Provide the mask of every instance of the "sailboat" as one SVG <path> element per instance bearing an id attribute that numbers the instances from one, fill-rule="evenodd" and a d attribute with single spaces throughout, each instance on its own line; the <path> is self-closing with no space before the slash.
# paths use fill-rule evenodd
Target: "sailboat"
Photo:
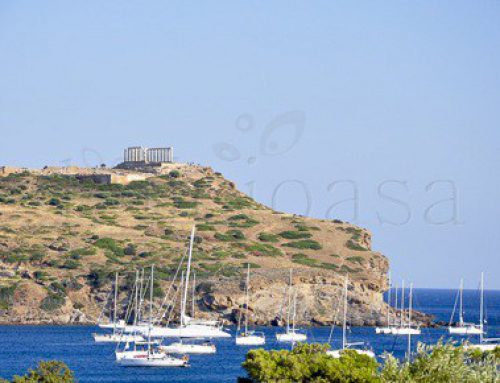
<path id="1" fill-rule="evenodd" d="M 180 325 L 176 327 L 170 327 L 154 326 L 151 330 L 151 336 L 164 338 L 168 337 L 183 338 L 222 338 L 231 337 L 231 335 L 223 330 L 222 325 L 218 322 L 197 322 L 192 320 L 186 313 L 186 307 L 190 276 L 193 245 L 194 241 L 195 227 L 193 226 L 191 233 L 185 278 L 183 295 L 181 307 L 180 320 Z"/>
<path id="2" fill-rule="evenodd" d="M 120 366 L 131 367 L 188 367 L 188 359 L 187 355 L 181 358 L 171 356 L 156 348 L 154 343 L 151 339 L 151 332 L 149 330 L 147 342 L 147 353 L 139 352 L 125 352 L 118 356 L 117 357 L 117 362 Z M 153 322 L 152 314 L 153 310 L 153 280 L 154 266 L 151 267 L 150 286 L 150 318 L 149 323 Z"/>
<path id="3" fill-rule="evenodd" d="M 468 343 L 464 345 L 465 350 L 472 349 L 477 349 L 484 352 L 487 351 L 494 351 L 495 349 L 500 347 L 500 338 L 485 338 L 484 323 L 485 323 L 484 316 L 484 273 L 481 273 L 480 291 L 480 331 L 479 335 L 480 335 L 479 343 Z"/>
<path id="4" fill-rule="evenodd" d="M 110 334 L 106 334 L 94 333 L 93 336 L 95 343 L 118 343 L 123 342 L 144 341 L 144 339 L 141 335 L 133 334 L 124 334 L 123 331 L 125 325 L 118 326 L 117 317 L 117 311 L 118 289 L 118 273 L 115 273 L 114 292 L 113 315 L 113 327 L 103 327 L 106 328 L 112 328 L 113 332 Z M 125 322 L 123 320 L 123 325 Z"/>
<path id="5" fill-rule="evenodd" d="M 260 332 L 256 332 L 252 330 L 248 331 L 249 303 L 249 289 L 250 269 L 250 265 L 248 262 L 247 267 L 246 287 L 245 304 L 245 311 L 244 330 L 245 331 L 241 332 L 240 325 L 240 321 L 238 321 L 238 326 L 236 338 L 236 345 L 252 346 L 255 345 L 265 345 L 265 337 L 264 333 Z"/>
<path id="6" fill-rule="evenodd" d="M 405 326 L 403 312 L 404 312 L 405 300 L 405 290 L 404 281 L 402 282 L 401 297 L 401 314 L 400 312 L 401 319 L 400 326 L 394 327 L 391 330 L 391 334 L 396 335 L 420 335 L 421 331 L 420 327 L 412 327 L 411 323 L 413 304 L 413 285 L 411 285 L 409 296 L 408 322 Z"/>
<path id="7" fill-rule="evenodd" d="M 375 329 L 375 333 L 378 334 L 390 334 L 392 333 L 392 329 L 390 321 L 390 315 L 391 295 L 392 286 L 391 283 L 391 273 L 389 273 L 389 286 L 388 291 L 387 312 L 387 325 L 383 327 L 376 327 Z M 397 307 L 397 302 L 396 305 Z"/>
<path id="8" fill-rule="evenodd" d="M 331 356 L 335 358 L 340 358 L 342 354 L 345 350 L 351 350 L 361 355 L 365 355 L 370 357 L 375 358 L 374 352 L 368 349 L 354 348 L 358 346 L 365 344 L 362 342 L 348 343 L 347 338 L 347 309 L 348 301 L 347 297 L 348 293 L 348 276 L 346 275 L 345 279 L 343 296 L 344 300 L 343 309 L 343 319 L 342 342 L 342 348 L 337 350 L 331 350 L 327 351 L 327 355 Z"/>
<path id="9" fill-rule="evenodd" d="M 296 291 L 293 287 L 292 282 L 292 270 L 290 270 L 289 286 L 288 293 L 288 299 L 286 329 L 285 333 L 280 333 L 276 334 L 277 342 L 299 342 L 307 340 L 307 335 L 301 332 L 295 327 L 296 307 Z M 291 305 L 292 297 L 292 290 L 293 292 L 293 302 Z M 290 328 L 290 321 L 292 325 Z"/>
<path id="10" fill-rule="evenodd" d="M 457 325 L 453 326 L 452 325 L 453 318 L 455 313 L 454 309 L 450 319 L 450 323 L 448 329 L 449 333 L 455 335 L 477 335 L 481 334 L 482 330 L 480 325 L 477 325 L 473 323 L 468 323 L 464 321 L 463 298 L 463 278 L 460 281 L 460 286 L 458 295 L 459 301 L 459 321 Z"/>

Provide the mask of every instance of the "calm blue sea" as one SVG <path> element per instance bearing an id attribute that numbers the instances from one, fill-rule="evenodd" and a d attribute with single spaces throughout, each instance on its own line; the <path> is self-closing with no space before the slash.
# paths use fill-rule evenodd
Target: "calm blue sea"
<path id="1" fill-rule="evenodd" d="M 244 376 L 244 372 L 240 366 L 248 349 L 234 346 L 234 339 L 215 340 L 219 351 L 214 356 L 191 356 L 191 367 L 179 369 L 154 369 L 126 368 L 117 366 L 114 361 L 114 345 L 94 345 L 91 334 L 97 329 L 93 327 L 46 326 L 0 326 L 0 377 L 10 378 L 15 374 L 20 374 L 36 364 L 41 359 L 56 359 L 65 361 L 75 372 L 79 382 L 98 382 L 103 383 L 120 382 L 235 382 L 238 376 Z M 455 300 L 456 291 L 446 290 L 417 289 L 414 296 L 416 309 L 436 316 L 438 320 L 449 321 Z M 407 338 L 401 337 L 375 335 L 373 328 L 352 328 L 349 337 L 349 341 L 363 340 L 368 342 L 377 354 L 389 351 L 400 357 L 405 354 Z M 486 315 L 488 322 L 488 337 L 500 337 L 500 291 L 486 291 Z M 464 292 L 466 321 L 478 322 L 479 295 L 477 291 L 468 290 Z M 445 329 L 424 329 L 421 336 L 413 338 L 419 341 L 431 344 L 443 337 L 448 338 Z M 312 328 L 308 330 L 309 341 L 326 342 L 331 328 Z M 266 349 L 274 349 L 283 347 L 275 342 L 275 328 L 262 328 L 267 337 Z M 333 347 L 339 347 L 340 329 L 335 329 Z"/>

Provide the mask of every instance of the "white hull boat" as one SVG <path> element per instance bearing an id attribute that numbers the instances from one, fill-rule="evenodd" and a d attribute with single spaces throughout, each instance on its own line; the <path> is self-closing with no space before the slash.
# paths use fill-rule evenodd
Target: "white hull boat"
<path id="1" fill-rule="evenodd" d="M 307 335 L 305 334 L 294 331 L 291 331 L 287 333 L 277 334 L 276 337 L 278 342 L 302 342 L 307 340 Z"/>
<path id="2" fill-rule="evenodd" d="M 177 358 L 167 355 L 163 353 L 147 353 L 145 354 L 128 354 L 117 360 L 117 362 L 120 366 L 129 367 L 188 367 L 188 358 Z"/>
<path id="3" fill-rule="evenodd" d="M 142 335 L 122 334 L 114 333 L 116 334 L 93 334 L 94 340 L 97 343 L 110 343 L 131 342 L 140 342 L 145 340 Z"/>
<path id="4" fill-rule="evenodd" d="M 104 329 L 112 329 L 123 330 L 126 326 L 126 325 L 125 321 L 121 320 L 116 323 L 99 323 L 98 326 L 99 328 Z"/>
<path id="5" fill-rule="evenodd" d="M 181 338 L 229 338 L 232 336 L 230 334 L 217 327 L 202 325 L 193 325 L 189 324 L 187 325 L 174 328 L 172 327 L 158 327 L 156 326 L 151 329 L 151 337 L 158 338 L 166 338 L 170 337 Z"/>
<path id="6" fill-rule="evenodd" d="M 166 353 L 177 354 L 216 354 L 216 346 L 210 343 L 198 344 L 192 344 L 180 342 L 176 342 L 169 345 L 159 347 L 160 350 Z"/>
<path id="7" fill-rule="evenodd" d="M 419 335 L 421 334 L 421 330 L 420 328 L 400 327 L 399 327 L 392 328 L 391 333 L 391 334 L 396 335 Z"/>
<path id="8" fill-rule="evenodd" d="M 345 351 L 353 351 L 360 355 L 365 355 L 371 358 L 375 358 L 376 356 L 374 352 L 370 350 L 347 348 L 348 349 L 333 350 L 327 351 L 327 355 L 328 355 L 334 358 L 340 358 Z"/>
<path id="9" fill-rule="evenodd" d="M 128 358 L 141 356 L 146 357 L 147 357 L 147 350 L 133 350 L 131 351 L 117 351 L 115 352 L 115 356 L 117 361 L 122 359 L 125 357 L 130 357 Z"/>
<path id="10" fill-rule="evenodd" d="M 392 334 L 392 330 L 394 330 L 390 327 L 376 327 L 375 330 L 376 334 L 383 334 L 387 335 L 388 334 Z"/>
<path id="11" fill-rule="evenodd" d="M 252 332 L 245 334 L 245 333 L 236 336 L 236 345 L 249 346 L 255 346 L 264 345 L 265 343 L 265 335 L 260 333 L 251 333 Z"/>
<path id="12" fill-rule="evenodd" d="M 492 351 L 493 351 L 498 348 L 500 348 L 500 344 L 499 342 L 495 343 L 489 343 L 483 342 L 485 343 L 475 344 L 470 343 L 463 346 L 465 350 L 479 350 L 483 352 Z"/>
<path id="13" fill-rule="evenodd" d="M 458 335 L 479 335 L 485 332 L 481 329 L 479 325 L 469 324 L 463 324 L 465 325 L 455 327 L 451 326 L 448 328 L 449 334 Z"/>

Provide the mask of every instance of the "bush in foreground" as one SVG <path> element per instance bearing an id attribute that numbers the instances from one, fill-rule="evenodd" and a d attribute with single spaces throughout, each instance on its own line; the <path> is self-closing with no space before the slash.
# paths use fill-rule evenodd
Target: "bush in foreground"
<path id="1" fill-rule="evenodd" d="M 432 383 L 497 383 L 500 379 L 498 371 L 500 367 L 500 350 L 487 354 L 477 355 L 477 352 L 467 352 L 461 347 L 456 347 L 450 343 L 445 344 L 439 343 L 432 347 L 420 345 L 414 359 L 411 363 L 399 361 L 393 357 L 387 354 L 384 364 L 379 364 L 374 360 L 364 355 L 360 355 L 353 351 L 346 351 L 338 360 L 325 354 L 329 345 L 311 344 L 300 344 L 291 351 L 285 350 L 266 351 L 262 349 L 252 350 L 248 353 L 243 366 L 248 373 L 248 378 L 240 378 L 240 382 L 251 382 L 314 383 Z"/>
<path id="2" fill-rule="evenodd" d="M 0 379 L 0 383 L 72 383 L 76 382 L 73 373 L 64 362 L 56 361 L 43 361 L 38 364 L 37 369 L 30 369 L 26 375 L 22 376 L 14 376 L 13 380 L 11 381 Z"/>

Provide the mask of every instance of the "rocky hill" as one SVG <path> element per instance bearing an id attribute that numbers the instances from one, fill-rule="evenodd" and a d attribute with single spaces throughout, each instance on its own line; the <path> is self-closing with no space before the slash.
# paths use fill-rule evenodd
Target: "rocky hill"
<path id="1" fill-rule="evenodd" d="M 187 240 L 191 226 L 196 223 L 194 262 L 198 282 L 196 296 L 197 315 L 234 321 L 243 302 L 244 290 L 241 282 L 247 262 L 252 269 L 251 321 L 263 324 L 274 323 L 278 321 L 290 267 L 294 269 L 294 281 L 298 294 L 298 322 L 326 324 L 331 322 L 335 316 L 344 275 L 348 273 L 351 281 L 349 297 L 351 321 L 354 325 L 368 324 L 373 325 L 382 321 L 387 309 L 382 300 L 382 293 L 386 288 L 387 259 L 381 254 L 371 250 L 371 235 L 367 230 L 336 220 L 320 220 L 278 212 L 258 203 L 236 189 L 235 185 L 210 168 L 191 165 L 172 165 L 157 174 L 146 174 L 141 181 L 99 184 L 103 180 L 77 176 L 81 173 L 89 173 L 89 169 L 73 170 L 57 169 L 19 172 L 0 177 L 0 321 L 4 323 L 94 323 L 110 290 L 113 272 L 119 271 L 123 277 L 119 304 L 125 306 L 135 270 L 155 263 L 158 279 L 155 294 L 159 302 L 187 245 Z"/>

